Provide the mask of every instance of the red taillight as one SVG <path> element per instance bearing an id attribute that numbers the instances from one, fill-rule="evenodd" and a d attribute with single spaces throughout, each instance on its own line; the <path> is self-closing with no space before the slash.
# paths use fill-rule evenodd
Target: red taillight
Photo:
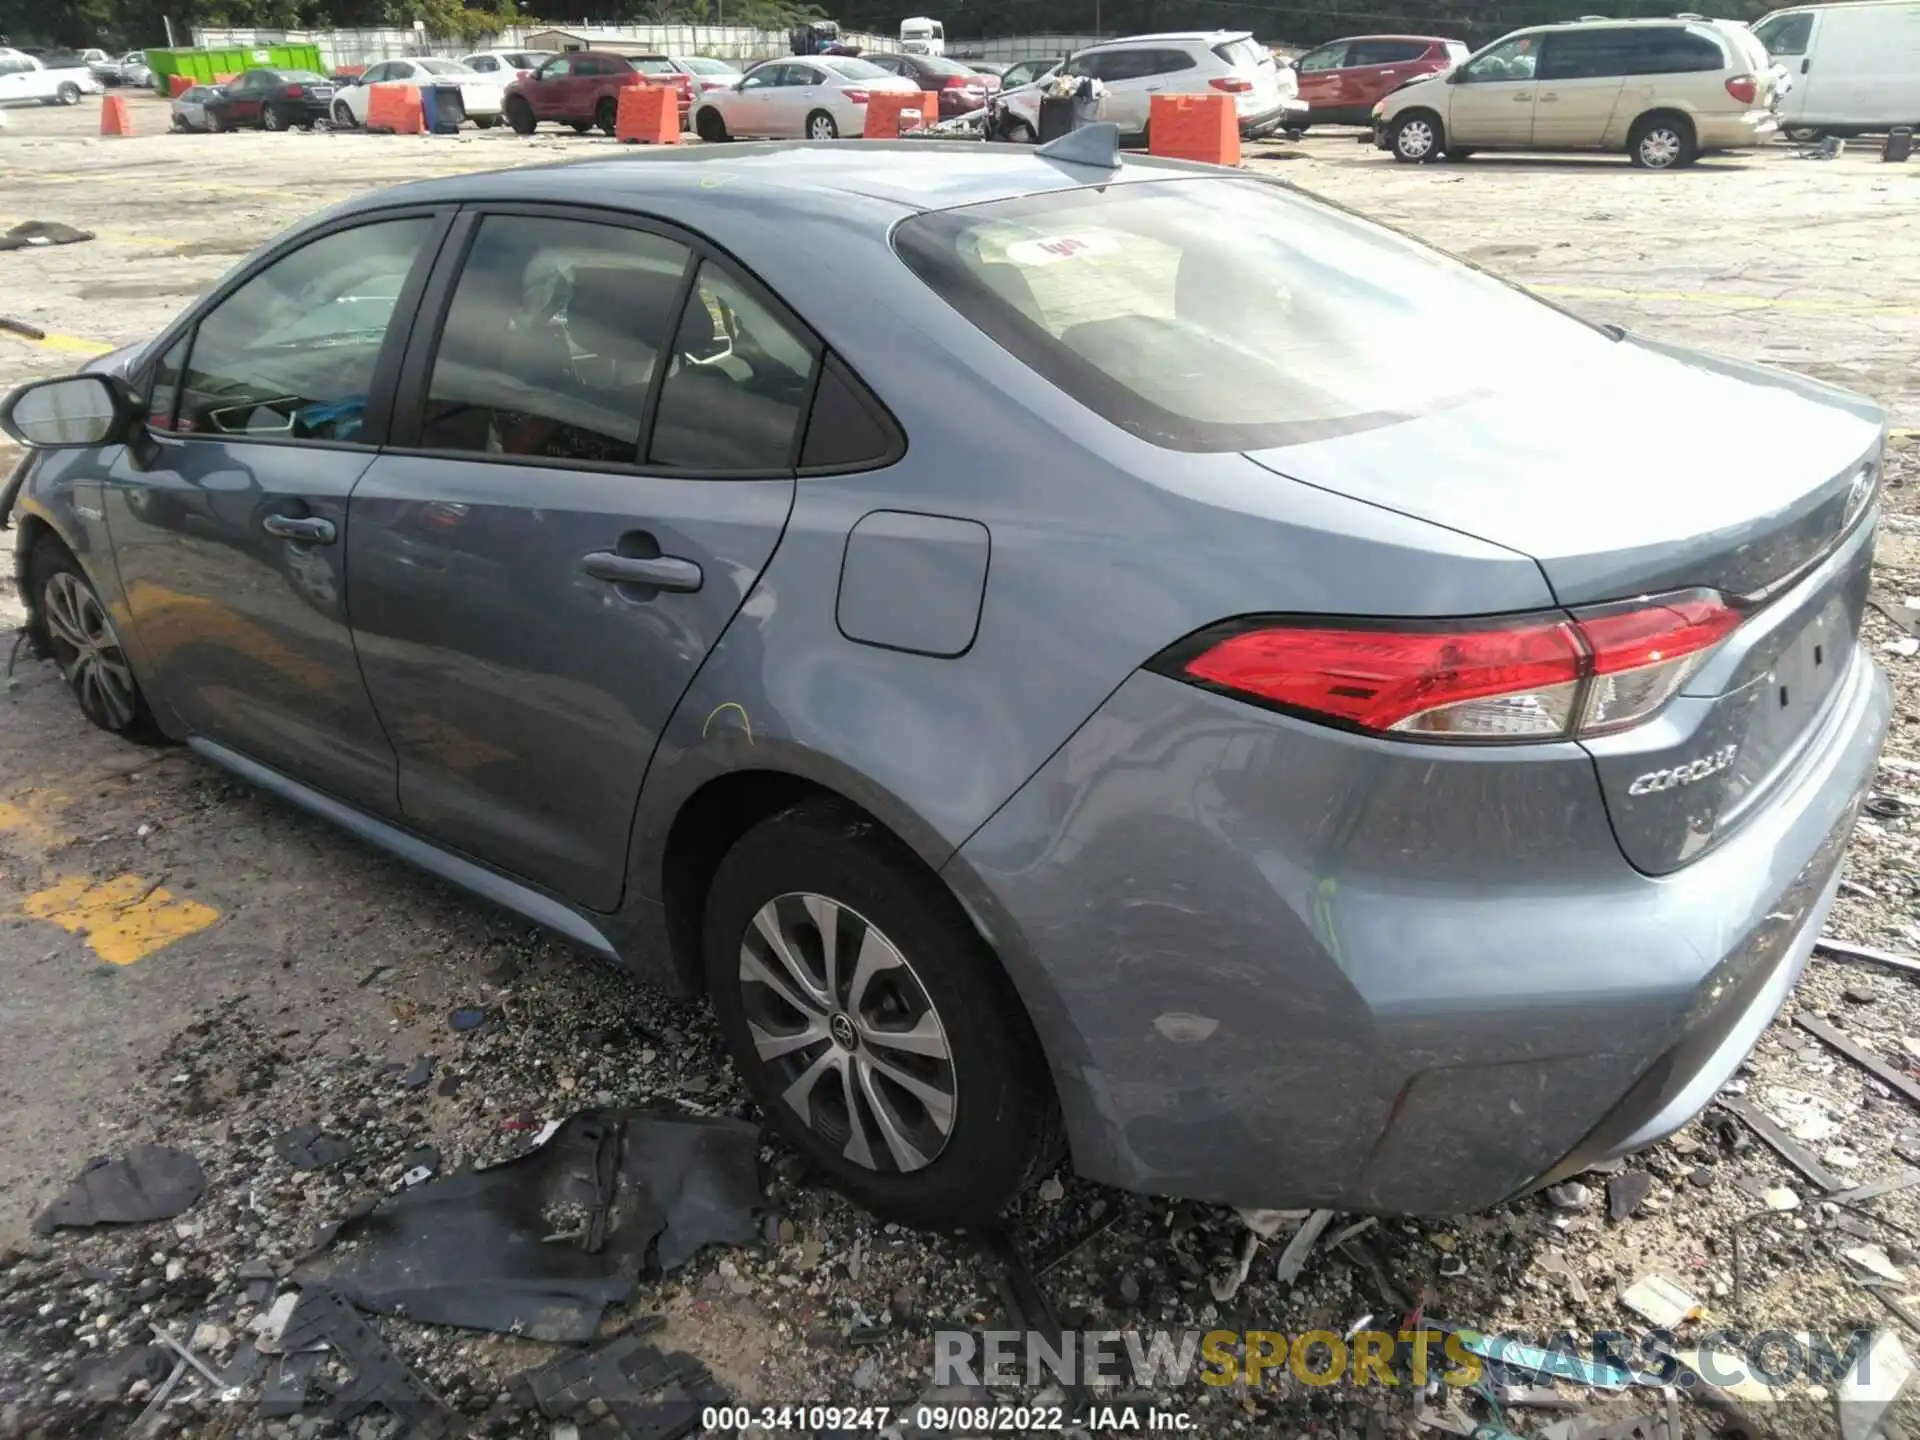
<path id="1" fill-rule="evenodd" d="M 1302 620 L 1239 622 L 1207 632 L 1169 652 L 1156 667 L 1241 698 L 1363 731 L 1433 739 L 1496 741 L 1568 738 L 1610 732 L 1649 718 L 1671 698 L 1742 617 L 1709 592 L 1689 592 L 1577 613 L 1533 615 L 1498 622 L 1324 623 Z"/>
<path id="2" fill-rule="evenodd" d="M 1215 90 L 1233 94 L 1246 93 L 1254 89 L 1250 81 L 1237 77 L 1230 76 L 1226 77 L 1216 77 L 1209 80 L 1210 87 Z"/>
<path id="3" fill-rule="evenodd" d="M 300 98 L 304 96 L 306 92 L 303 86 L 296 84 L 289 84 L 286 88 L 286 95 L 290 98 Z"/>
<path id="4" fill-rule="evenodd" d="M 1730 96 L 1743 104 L 1751 104 L 1755 102 L 1758 91 L 1755 77 L 1748 75 L 1737 75 L 1726 80 L 1725 87 Z"/>
<path id="5" fill-rule="evenodd" d="M 943 87 L 949 89 L 969 89 L 982 88 L 982 82 L 976 77 L 954 75 L 946 78 Z"/>
<path id="6" fill-rule="evenodd" d="M 868 91 L 859 89 L 849 89 L 843 92 L 848 102 L 858 105 L 864 105 L 868 103 L 870 96 Z"/>

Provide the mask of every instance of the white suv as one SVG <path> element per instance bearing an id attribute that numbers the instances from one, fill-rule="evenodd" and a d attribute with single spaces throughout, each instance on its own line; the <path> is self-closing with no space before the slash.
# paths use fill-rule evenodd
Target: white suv
<path id="1" fill-rule="evenodd" d="M 1538 27 L 1513 33 L 1449 70 L 1393 91 L 1373 108 L 1376 144 L 1407 163 L 1464 157 L 1475 149 L 1624 151 L 1637 166 L 1656 170 L 1684 166 L 1702 152 L 1758 145 L 1776 131 L 1777 79 L 1763 46 L 1742 26 L 1683 15 L 1669 20 L 1582 22 Z"/>
<path id="2" fill-rule="evenodd" d="M 1124 139 L 1135 144 L 1145 141 L 1154 93 L 1223 93 L 1233 96 L 1242 138 L 1253 138 L 1304 124 L 1309 106 L 1298 98 L 1297 80 L 1291 68 L 1282 66 L 1247 31 L 1211 31 L 1143 35 L 1105 42 L 1074 53 L 1061 69 L 1061 73 L 1097 78 L 1105 88 L 1100 118 L 1118 124 Z M 1003 95 L 1009 138 L 1028 140 L 1039 134 L 1038 112 L 1044 86 L 1038 83 Z"/>

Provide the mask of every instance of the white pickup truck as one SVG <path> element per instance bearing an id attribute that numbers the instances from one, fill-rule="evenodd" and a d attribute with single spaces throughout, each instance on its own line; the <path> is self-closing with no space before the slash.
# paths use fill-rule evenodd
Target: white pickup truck
<path id="1" fill-rule="evenodd" d="M 0 48 L 0 105 L 29 101 L 47 104 L 76 105 L 84 93 L 100 93 L 102 87 L 84 61 L 76 57 L 72 67 L 50 69 L 37 58 L 9 48 Z"/>

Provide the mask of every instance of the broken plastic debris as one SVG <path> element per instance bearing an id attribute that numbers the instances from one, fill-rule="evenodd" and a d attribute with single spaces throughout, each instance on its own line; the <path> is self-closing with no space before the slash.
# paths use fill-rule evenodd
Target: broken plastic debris
<path id="1" fill-rule="evenodd" d="M 1777 1186 L 1765 1190 L 1762 1198 L 1768 1209 L 1777 1212 L 1789 1212 L 1797 1209 L 1801 1203 L 1799 1195 L 1789 1187 Z"/>
<path id="2" fill-rule="evenodd" d="M 1548 1200 L 1554 1208 L 1566 1210 L 1580 1210 L 1588 1207 L 1592 1200 L 1592 1191 L 1586 1186 L 1576 1181 L 1549 1187 L 1546 1192 Z"/>
<path id="3" fill-rule="evenodd" d="M 1276 1265 L 1275 1281 L 1282 1284 L 1290 1284 L 1299 1274 L 1320 1236 L 1336 1213 L 1330 1210 L 1316 1210 L 1303 1222 L 1282 1253 Z"/>
<path id="4" fill-rule="evenodd" d="M 1915 1366 L 1892 1331 L 1878 1332 L 1866 1354 L 1838 1381 L 1836 1404 L 1842 1440 L 1867 1440 L 1879 1431 L 1881 1421 L 1912 1379 Z"/>
<path id="5" fill-rule="evenodd" d="M 1844 1257 L 1860 1267 L 1881 1278 L 1895 1282 L 1904 1282 L 1905 1276 L 1901 1268 L 1895 1265 L 1884 1249 L 1877 1245 L 1862 1245 L 1842 1251 Z"/>
<path id="6" fill-rule="evenodd" d="M 309 1123 L 293 1127 L 275 1142 L 275 1151 L 298 1171 L 318 1171 L 344 1162 L 352 1158 L 354 1152 L 347 1142 L 322 1131 L 318 1125 Z"/>
<path id="7" fill-rule="evenodd" d="M 725 1403 L 728 1394 L 713 1381 L 704 1363 L 684 1353 L 659 1351 L 638 1334 L 628 1333 L 583 1352 L 562 1356 L 545 1366 L 516 1377 L 512 1388 L 528 1395 L 541 1415 L 556 1421 L 555 1435 L 577 1415 L 603 1416 L 592 1430 L 596 1440 L 631 1440 L 687 1434 L 699 1428 L 702 1408 Z"/>
<path id="8" fill-rule="evenodd" d="M 1701 1305 L 1674 1279 L 1654 1272 L 1636 1282 L 1620 1295 L 1620 1300 L 1625 1306 L 1660 1329 L 1670 1331 L 1701 1314 Z"/>
<path id="9" fill-rule="evenodd" d="M 1650 1192 L 1653 1178 L 1644 1171 L 1629 1171 L 1613 1177 L 1608 1181 L 1607 1192 L 1610 1218 L 1617 1222 L 1628 1218 L 1637 1211 Z"/>
<path id="10" fill-rule="evenodd" d="M 98 1157 L 89 1162 L 64 1193 L 33 1220 L 33 1231 L 44 1236 L 61 1227 L 86 1227 L 101 1224 L 134 1224 L 171 1218 L 191 1208 L 205 1191 L 205 1174 L 197 1161 L 184 1151 L 157 1145 L 133 1146 L 122 1159 Z"/>
<path id="11" fill-rule="evenodd" d="M 450 1433 L 451 1411 L 387 1345 L 383 1338 L 339 1295 L 321 1286 L 301 1292 L 298 1304 L 282 1338 L 287 1349 L 302 1352 L 325 1345 L 332 1363 L 350 1372 L 350 1378 L 337 1385 L 331 1385 L 321 1413 L 327 1418 L 343 1424 L 379 1406 L 398 1418 L 410 1440 L 435 1440 Z"/>

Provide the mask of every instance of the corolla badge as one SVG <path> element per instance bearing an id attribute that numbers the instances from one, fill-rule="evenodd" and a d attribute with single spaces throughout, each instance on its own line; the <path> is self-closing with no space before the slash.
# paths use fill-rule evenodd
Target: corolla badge
<path id="1" fill-rule="evenodd" d="M 1639 796 L 1691 785 L 1725 769 L 1732 764 L 1738 749 L 1738 745 L 1728 745 L 1702 758 L 1687 764 L 1648 772 L 1634 779 L 1628 788 L 1628 795 Z"/>
<path id="2" fill-rule="evenodd" d="M 1873 496 L 1876 479 L 1876 467 L 1870 464 L 1862 467 L 1853 479 L 1847 499 L 1843 525 L 1850 525 Z"/>

